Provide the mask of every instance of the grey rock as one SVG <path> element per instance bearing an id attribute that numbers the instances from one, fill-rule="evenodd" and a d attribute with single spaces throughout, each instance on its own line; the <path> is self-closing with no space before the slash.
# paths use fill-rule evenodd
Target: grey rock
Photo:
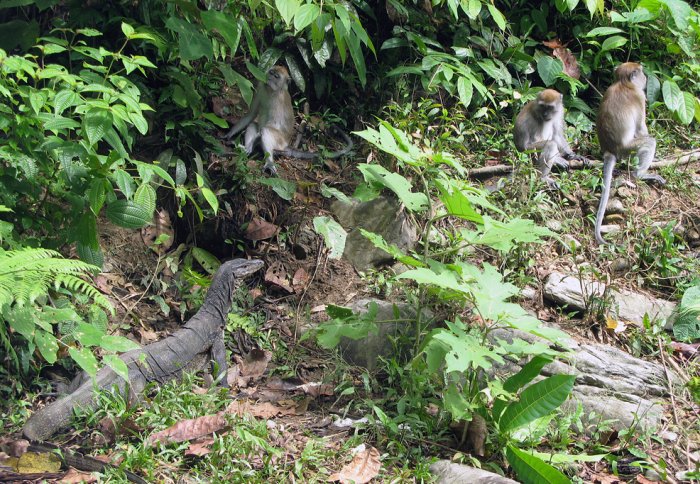
<path id="1" fill-rule="evenodd" d="M 610 270 L 614 273 L 621 273 L 629 270 L 631 266 L 631 262 L 627 258 L 621 257 L 612 261 L 610 266 Z"/>
<path id="2" fill-rule="evenodd" d="M 354 200 L 347 202 L 337 200 L 332 204 L 331 209 L 339 222 L 348 232 L 343 256 L 360 272 L 373 267 L 390 262 L 394 259 L 386 252 L 377 248 L 361 234 L 360 228 L 380 235 L 390 244 L 394 244 L 404 251 L 413 248 L 417 240 L 416 228 L 410 223 L 399 201 L 386 197 L 379 197 L 367 202 L 361 202 Z"/>
<path id="3" fill-rule="evenodd" d="M 612 299 L 611 313 L 618 319 L 638 325 L 642 324 L 645 314 L 652 319 L 666 319 L 666 329 L 672 328 L 672 317 L 676 304 L 672 302 L 623 289 L 618 290 L 610 290 L 607 295 Z M 543 288 L 544 297 L 558 304 L 566 305 L 574 309 L 585 311 L 588 302 L 594 297 L 600 298 L 604 295 L 606 288 L 605 284 L 593 281 L 580 280 L 576 277 L 553 271 L 548 277 Z"/>
<path id="4" fill-rule="evenodd" d="M 596 429 L 600 421 L 612 420 L 611 426 L 616 429 L 627 428 L 636 423 L 643 429 L 654 429 L 659 427 L 664 414 L 662 404 L 667 393 L 666 372 L 662 365 L 634 357 L 623 351 L 609 345 L 597 344 L 581 344 L 569 339 L 568 345 L 572 351 L 568 353 L 565 360 L 556 360 L 542 369 L 541 376 L 549 376 L 557 374 L 572 374 L 577 376 L 571 398 L 563 405 L 563 409 L 574 410 L 579 403 L 584 409 L 582 420 L 589 425 L 589 431 Z M 510 341 L 517 337 L 529 342 L 542 341 L 535 336 L 515 330 L 499 329 L 493 331 L 490 337 Z M 669 372 L 673 384 L 679 384 L 680 380 L 675 373 Z M 518 365 L 514 365 L 509 368 L 503 367 L 509 372 L 519 371 Z M 593 420 L 589 419 L 591 412 L 595 413 Z"/>
<path id="5" fill-rule="evenodd" d="M 435 483 L 442 484 L 519 484 L 517 481 L 480 469 L 456 463 L 446 460 L 441 460 L 434 463 L 430 466 L 430 472 L 436 479 Z"/>
<path id="6" fill-rule="evenodd" d="M 611 234 L 620 232 L 621 229 L 619 225 L 615 224 L 607 224 L 601 226 L 601 233 L 604 234 Z"/>
<path id="7" fill-rule="evenodd" d="M 414 307 L 405 303 L 393 303 L 377 299 L 361 299 L 351 304 L 350 307 L 354 313 L 367 313 L 371 303 L 377 303 L 377 310 L 376 321 L 388 321 L 397 319 L 394 312 L 394 305 L 398 311 L 400 318 L 406 320 L 382 323 L 377 325 L 377 332 L 371 332 L 364 338 L 357 340 L 345 337 L 341 338 L 340 344 L 341 354 L 345 360 L 354 365 L 366 368 L 370 371 L 374 371 L 378 367 L 379 357 L 390 357 L 394 349 L 393 339 L 400 343 L 399 337 L 406 334 L 412 342 L 415 331 L 415 325 L 416 311 Z M 423 310 L 423 321 L 430 322 L 434 316 L 429 310 Z"/>
<path id="8" fill-rule="evenodd" d="M 562 251 L 559 253 L 569 253 L 577 250 L 582 246 L 579 240 L 569 234 L 564 234 L 561 238 L 561 245 Z"/>
<path id="9" fill-rule="evenodd" d="M 555 219 L 550 219 L 545 222 L 546 227 L 553 231 L 553 232 L 557 232 L 557 233 L 562 231 L 562 223 L 559 221 Z"/>
<path id="10" fill-rule="evenodd" d="M 621 214 L 625 213 L 625 208 L 621 200 L 617 198 L 613 198 L 609 200 L 606 209 L 606 214 Z"/>

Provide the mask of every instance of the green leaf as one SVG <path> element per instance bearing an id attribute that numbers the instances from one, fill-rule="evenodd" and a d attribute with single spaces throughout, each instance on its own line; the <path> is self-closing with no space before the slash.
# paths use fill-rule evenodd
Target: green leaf
<path id="1" fill-rule="evenodd" d="M 280 178 L 266 178 L 264 179 L 260 179 L 259 182 L 264 185 L 270 186 L 273 190 L 276 193 L 283 199 L 288 201 L 292 200 L 296 191 L 296 185 L 293 181 L 284 180 Z"/>
<path id="2" fill-rule="evenodd" d="M 448 329 L 435 332 L 432 337 L 435 341 L 443 343 L 449 349 L 445 356 L 446 373 L 454 372 L 463 373 L 470 370 L 489 369 L 493 366 L 493 362 L 500 364 L 504 363 L 503 358 L 494 350 L 483 344 L 480 339 L 473 335 L 465 332 L 463 323 L 458 318 L 454 323 L 446 322 Z"/>
<path id="3" fill-rule="evenodd" d="M 342 257 L 344 251 L 347 234 L 341 225 L 332 218 L 325 216 L 318 216 L 313 219 L 314 230 L 323 237 L 325 244 L 329 249 L 329 258 L 334 259 L 338 259 Z"/>
<path id="4" fill-rule="evenodd" d="M 59 116 L 66 109 L 71 106 L 77 105 L 79 102 L 79 95 L 74 91 L 68 89 L 64 89 L 56 93 L 54 100 L 54 113 Z"/>
<path id="5" fill-rule="evenodd" d="M 583 36 L 588 37 L 606 36 L 624 32 L 622 29 L 614 27 L 598 27 L 591 30 Z"/>
<path id="6" fill-rule="evenodd" d="M 134 202 L 141 207 L 152 216 L 155 211 L 156 207 L 156 197 L 157 197 L 155 189 L 148 183 L 142 183 L 137 189 L 134 196 Z"/>
<path id="7" fill-rule="evenodd" d="M 553 358 L 549 356 L 542 356 L 538 355 L 534 357 L 526 364 L 522 368 L 517 374 L 513 375 L 506 380 L 503 385 L 503 389 L 509 392 L 514 393 L 538 376 L 545 365 L 552 362 Z"/>
<path id="8" fill-rule="evenodd" d="M 69 353 L 72 359 L 89 375 L 94 378 L 99 368 L 98 362 L 92 353 L 88 348 L 83 348 L 79 349 L 72 347 L 69 348 Z"/>
<path id="9" fill-rule="evenodd" d="M 301 31 L 313 22 L 320 15 L 320 10 L 318 6 L 314 4 L 303 4 L 298 10 L 294 16 L 294 26 L 296 31 Z"/>
<path id="10" fill-rule="evenodd" d="M 57 353 L 59 348 L 57 339 L 51 333 L 44 331 L 37 331 L 35 336 L 34 341 L 42 356 L 50 365 L 57 361 Z"/>
<path id="11" fill-rule="evenodd" d="M 464 107 L 468 107 L 471 102 L 473 95 L 473 85 L 471 81 L 466 77 L 460 76 L 457 80 L 457 88 L 460 100 Z"/>
<path id="12" fill-rule="evenodd" d="M 80 342 L 82 346 L 88 347 L 100 345 L 102 339 L 105 335 L 103 331 L 91 324 L 83 323 L 79 323 L 76 328 L 73 334 L 76 340 Z"/>
<path id="13" fill-rule="evenodd" d="M 221 264 L 219 260 L 213 255 L 207 251 L 198 247 L 194 247 L 192 250 L 192 255 L 194 258 L 206 272 L 213 275 L 219 268 Z"/>
<path id="14" fill-rule="evenodd" d="M 112 116 L 110 112 L 99 108 L 91 108 L 86 114 L 83 120 L 83 131 L 87 138 L 89 143 L 93 145 L 102 139 L 107 131 L 112 127 Z"/>
<path id="15" fill-rule="evenodd" d="M 134 229 L 140 228 L 151 222 L 152 218 L 152 214 L 138 204 L 134 202 L 126 200 L 118 200 L 107 205 L 105 212 L 108 219 L 117 225 L 125 228 Z"/>
<path id="16" fill-rule="evenodd" d="M 99 344 L 102 348 L 108 351 L 119 352 L 123 352 L 140 349 L 140 345 L 134 342 L 129 339 L 122 336 L 110 335 L 103 335 Z"/>
<path id="17" fill-rule="evenodd" d="M 120 190 L 127 200 L 131 199 L 134 193 L 134 185 L 132 176 L 128 173 L 122 169 L 118 169 L 114 172 L 115 182 Z"/>
<path id="18" fill-rule="evenodd" d="M 677 113 L 681 122 L 686 125 L 690 124 L 693 121 L 695 112 L 695 98 L 690 92 L 683 91 L 681 94 L 681 101 L 679 107 L 678 105 Z"/>
<path id="19" fill-rule="evenodd" d="M 186 21 L 176 17 L 170 17 L 166 22 L 166 27 L 178 33 L 179 35 L 179 46 L 180 56 L 183 60 L 188 61 L 196 60 L 202 57 L 210 59 L 213 57 L 213 47 L 211 41 L 199 31 L 198 27 Z"/>
<path id="20" fill-rule="evenodd" d="M 215 215 L 218 211 L 219 206 L 217 197 L 211 189 L 207 187 L 202 187 L 201 192 L 204 197 L 212 209 Z"/>
<path id="21" fill-rule="evenodd" d="M 4 315 L 4 316 L 12 329 L 23 336 L 27 341 L 32 341 L 35 335 L 35 323 L 34 316 L 29 308 L 13 308 Z"/>
<path id="22" fill-rule="evenodd" d="M 559 75 L 563 72 L 563 63 L 558 59 L 547 56 L 541 56 L 537 62 L 537 67 L 538 73 L 546 86 L 550 86 L 554 84 Z"/>
<path id="23" fill-rule="evenodd" d="M 94 178 L 91 182 L 90 187 L 87 192 L 88 198 L 93 214 L 98 215 L 106 199 L 105 182 L 106 180 L 103 178 Z"/>
<path id="24" fill-rule="evenodd" d="M 366 238 L 372 242 L 374 246 L 386 252 L 400 262 L 412 267 L 425 267 L 425 264 L 419 260 L 404 253 L 399 247 L 394 244 L 388 244 L 381 235 L 367 231 L 364 229 L 360 229 L 361 234 Z"/>
<path id="25" fill-rule="evenodd" d="M 228 128 L 228 123 L 224 119 L 219 117 L 212 113 L 203 113 L 202 116 L 203 117 L 208 120 L 214 124 L 218 127 L 224 129 Z"/>
<path id="26" fill-rule="evenodd" d="M 488 2 L 487 7 L 492 17 L 500 30 L 504 31 L 506 27 L 506 20 L 502 13 L 495 7 L 492 3 Z"/>
<path id="27" fill-rule="evenodd" d="M 677 84 L 674 81 L 668 80 L 663 83 L 662 87 L 662 91 L 665 103 L 668 109 L 673 112 L 676 112 L 684 102 L 683 96 L 681 90 Z"/>
<path id="28" fill-rule="evenodd" d="M 601 53 L 605 52 L 619 48 L 623 46 L 628 42 L 628 38 L 621 36 L 617 35 L 606 38 L 603 42 L 601 46 Z"/>
<path id="29" fill-rule="evenodd" d="M 76 241 L 76 250 L 78 255 L 81 260 L 89 264 L 91 264 L 101 269 L 102 269 L 104 262 L 104 256 L 99 246 L 92 246 L 81 241 Z"/>
<path id="30" fill-rule="evenodd" d="M 511 445 L 506 446 L 506 457 L 513 468 L 519 480 L 524 484 L 570 484 L 571 481 L 563 474 L 555 468 L 538 458 Z"/>
<path id="31" fill-rule="evenodd" d="M 227 13 L 214 10 L 201 11 L 201 16 L 202 22 L 207 29 L 218 33 L 224 40 L 230 49 L 230 55 L 233 56 L 238 49 L 241 35 L 241 29 L 234 17 Z"/>
<path id="32" fill-rule="evenodd" d="M 289 26 L 300 7 L 300 0 L 275 0 L 275 6 L 279 12 L 287 26 Z"/>
<path id="33" fill-rule="evenodd" d="M 604 10 L 604 0 L 583 0 L 586 6 L 589 11 L 591 19 L 597 10 L 602 16 Z"/>
<path id="34" fill-rule="evenodd" d="M 121 25 L 121 29 L 124 34 L 127 38 L 130 38 L 135 32 L 134 28 L 130 25 L 122 21 Z"/>
<path id="35" fill-rule="evenodd" d="M 541 227 L 535 224 L 533 220 L 516 218 L 504 223 L 487 216 L 483 216 L 483 231 L 479 236 L 474 231 L 468 234 L 463 232 L 462 234 L 466 240 L 477 244 L 486 245 L 503 253 L 507 253 L 519 244 L 532 243 L 543 243 L 542 237 L 554 237 L 556 235 L 545 227 Z"/>
<path id="36" fill-rule="evenodd" d="M 346 337 L 355 340 L 365 338 L 370 332 L 377 333 L 377 325 L 375 321 L 378 310 L 377 303 L 371 302 L 366 313 L 355 314 L 347 308 L 343 308 L 334 306 L 334 310 L 345 310 L 334 312 L 339 315 L 331 320 L 320 324 L 316 330 L 316 336 L 318 344 L 324 348 L 330 349 L 336 347 L 339 343 L 342 337 Z M 329 315 L 334 314 L 333 310 L 329 311 Z"/>
<path id="37" fill-rule="evenodd" d="M 454 216 L 480 224 L 484 223 L 483 217 L 473 207 L 470 201 L 461 190 L 456 187 L 448 187 L 444 184 L 437 184 L 440 191 L 439 196 L 449 214 Z"/>
<path id="38" fill-rule="evenodd" d="M 127 382 L 128 382 L 128 367 L 126 363 L 116 355 L 108 354 L 103 357 L 103 363 L 110 367 L 113 371 Z"/>
<path id="39" fill-rule="evenodd" d="M 510 431 L 527 424 L 538 418 L 545 416 L 560 406 L 570 394 L 576 379 L 576 375 L 555 375 L 544 379 L 526 388 L 521 394 L 519 400 L 508 405 L 499 421 L 499 427 L 501 431 Z"/>
<path id="40" fill-rule="evenodd" d="M 357 167 L 362 173 L 367 182 L 375 182 L 388 188 L 395 193 L 408 210 L 415 211 L 423 211 L 427 209 L 429 205 L 426 195 L 422 193 L 415 193 L 411 191 L 412 185 L 406 178 L 399 174 L 390 172 L 380 165 L 372 164 L 361 164 Z"/>
<path id="41" fill-rule="evenodd" d="M 320 188 L 320 194 L 326 198 L 334 197 L 338 200 L 344 202 L 350 202 L 350 198 L 338 189 L 329 186 L 322 182 L 321 181 Z"/>

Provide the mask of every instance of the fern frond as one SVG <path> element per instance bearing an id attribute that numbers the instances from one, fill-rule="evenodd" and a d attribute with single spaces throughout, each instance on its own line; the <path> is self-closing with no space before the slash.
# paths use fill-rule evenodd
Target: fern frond
<path id="1" fill-rule="evenodd" d="M 95 288 L 81 277 L 96 272 L 99 268 L 77 260 L 65 259 L 57 252 L 52 250 L 39 248 L 23 248 L 23 249 L 7 251 L 0 249 L 0 307 L 15 305 L 21 306 L 33 303 L 37 298 L 47 294 L 49 288 L 53 285 L 57 288 L 62 286 L 74 293 L 84 294 L 92 299 L 101 306 L 113 312 L 113 308 L 107 299 Z"/>

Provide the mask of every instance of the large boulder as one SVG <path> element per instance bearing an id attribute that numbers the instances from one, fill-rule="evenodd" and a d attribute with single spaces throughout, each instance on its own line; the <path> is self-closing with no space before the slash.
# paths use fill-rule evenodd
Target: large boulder
<path id="1" fill-rule="evenodd" d="M 331 209 L 338 221 L 348 233 L 343 256 L 360 272 L 384 264 L 389 263 L 394 259 L 386 252 L 377 248 L 366 238 L 362 235 L 360 228 L 381 235 L 389 244 L 393 244 L 403 250 L 409 250 L 413 248 L 417 240 L 416 228 L 410 223 L 400 202 L 395 199 L 381 196 L 373 200 L 365 202 L 360 202 L 356 200 L 346 201 L 337 201 L 332 204 Z"/>
<path id="2" fill-rule="evenodd" d="M 480 469 L 461 464 L 451 462 L 447 460 L 441 460 L 432 464 L 429 469 L 431 474 L 436 478 L 436 484 L 519 484 L 518 482 L 500 475 Z"/>

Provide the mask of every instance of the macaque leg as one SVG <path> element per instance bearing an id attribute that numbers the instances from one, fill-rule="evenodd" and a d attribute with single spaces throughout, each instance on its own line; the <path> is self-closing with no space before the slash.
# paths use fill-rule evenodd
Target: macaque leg
<path id="1" fill-rule="evenodd" d="M 244 137 L 244 145 L 246 153 L 249 155 L 252 153 L 256 142 L 260 135 L 257 123 L 251 122 L 246 129 Z"/>
<path id="2" fill-rule="evenodd" d="M 655 137 L 646 137 L 636 138 L 633 143 L 639 162 L 638 168 L 636 170 L 634 176 L 639 179 L 649 182 L 656 183 L 662 185 L 666 185 L 666 181 L 661 175 L 647 173 L 655 155 L 656 145 Z"/>
<path id="3" fill-rule="evenodd" d="M 280 133 L 273 129 L 267 128 L 263 128 L 261 132 L 261 141 L 266 161 L 263 167 L 263 173 L 267 172 L 272 176 L 277 176 L 277 170 L 274 161 L 274 149 L 285 149 L 287 146 L 280 146 L 279 139 Z"/>
<path id="4" fill-rule="evenodd" d="M 541 177 L 547 184 L 551 188 L 558 189 L 559 187 L 557 183 L 549 176 L 553 165 L 567 168 L 569 167 L 568 163 L 560 154 L 557 144 L 553 141 L 547 141 L 541 149 L 541 151 L 538 160 L 537 168 L 541 175 Z"/>

